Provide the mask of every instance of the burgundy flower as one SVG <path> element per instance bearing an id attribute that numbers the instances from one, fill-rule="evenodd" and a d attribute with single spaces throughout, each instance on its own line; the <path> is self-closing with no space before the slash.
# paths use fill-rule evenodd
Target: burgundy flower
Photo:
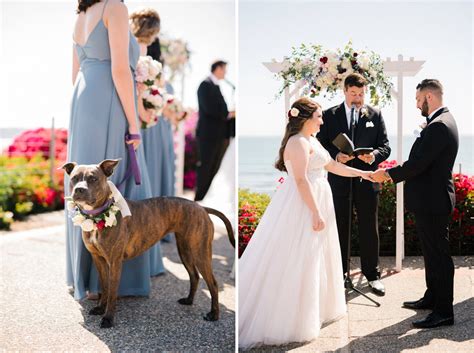
<path id="1" fill-rule="evenodd" d="M 320 62 L 323 62 L 321 63 L 326 64 L 328 62 L 328 58 L 325 56 L 321 58 L 320 57 Z"/>
<path id="2" fill-rule="evenodd" d="M 105 222 L 104 220 L 100 220 L 96 225 L 99 230 L 101 230 L 105 228 Z"/>

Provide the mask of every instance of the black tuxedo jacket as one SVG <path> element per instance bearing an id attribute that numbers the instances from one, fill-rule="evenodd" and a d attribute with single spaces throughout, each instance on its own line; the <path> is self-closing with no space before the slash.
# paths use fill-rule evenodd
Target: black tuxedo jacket
<path id="1" fill-rule="evenodd" d="M 436 214 L 449 214 L 454 210 L 455 200 L 455 193 L 452 172 L 459 145 L 458 132 L 455 120 L 447 108 L 444 108 L 435 113 L 414 143 L 410 152 L 408 160 L 401 165 L 387 170 L 394 183 L 405 181 L 404 192 L 405 205 L 407 209 L 415 213 Z"/>
<path id="2" fill-rule="evenodd" d="M 389 157 L 391 150 L 387 136 L 385 124 L 381 112 L 365 104 L 367 111 L 367 116 L 359 116 L 354 135 L 354 144 L 355 148 L 362 147 L 370 147 L 374 148 L 375 161 L 371 165 L 364 162 L 357 158 L 352 160 L 352 166 L 358 169 L 375 171 L 380 163 Z M 351 135 L 348 126 L 344 103 L 331 108 L 323 112 L 323 123 L 317 136 L 323 146 L 330 154 L 334 160 L 339 151 L 332 143 L 339 133 L 345 133 L 351 139 Z M 333 194 L 340 196 L 347 196 L 349 193 L 349 189 L 351 178 L 343 177 L 330 173 L 328 173 L 328 180 L 331 186 Z M 364 180 L 363 185 L 370 191 L 374 192 L 378 190 L 377 186 L 369 182 Z"/>
<path id="3" fill-rule="evenodd" d="M 220 90 L 219 86 L 214 84 L 209 77 L 200 84 L 197 92 L 199 109 L 199 119 L 198 121 L 196 135 L 202 138 L 208 138 L 225 139 L 228 134 L 228 110 L 227 105 Z"/>

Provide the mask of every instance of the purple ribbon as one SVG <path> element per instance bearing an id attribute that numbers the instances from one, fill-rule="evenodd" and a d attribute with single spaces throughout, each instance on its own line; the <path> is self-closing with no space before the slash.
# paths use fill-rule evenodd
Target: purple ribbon
<path id="1" fill-rule="evenodd" d="M 79 210 L 82 214 L 91 216 L 95 216 L 102 213 L 104 211 L 114 202 L 114 200 L 113 198 L 109 198 L 104 205 L 99 208 L 91 210 L 86 210 L 79 208 Z"/>
<path id="2" fill-rule="evenodd" d="M 141 176 L 135 149 L 134 150 L 133 144 L 129 144 L 127 143 L 127 147 L 129 156 L 129 162 L 127 170 L 124 177 L 121 182 L 117 186 L 119 189 L 125 181 L 132 175 L 134 176 L 136 186 L 141 184 Z M 125 136 L 125 142 L 127 142 L 134 140 L 141 140 L 140 134 L 130 134 L 126 133 Z"/>

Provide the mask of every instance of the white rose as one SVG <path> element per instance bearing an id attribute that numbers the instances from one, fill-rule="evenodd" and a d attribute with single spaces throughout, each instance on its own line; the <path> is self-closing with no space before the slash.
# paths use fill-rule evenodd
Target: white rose
<path id="1" fill-rule="evenodd" d="M 369 75 L 372 77 L 376 77 L 377 74 L 375 70 L 374 69 L 370 69 L 369 71 Z"/>
<path id="2" fill-rule="evenodd" d="M 72 219 L 74 225 L 79 226 L 86 220 L 84 216 L 82 214 L 79 214 L 75 215 Z"/>
<path id="3" fill-rule="evenodd" d="M 353 68 L 352 67 L 352 65 L 350 61 L 346 58 L 344 58 L 341 64 L 341 67 L 345 69 Z"/>
<path id="4" fill-rule="evenodd" d="M 68 201 L 67 204 L 67 208 L 69 211 L 73 211 L 76 207 L 74 202 L 72 201 Z"/>
<path id="5" fill-rule="evenodd" d="M 116 220 L 115 214 L 111 213 L 111 214 L 108 215 L 110 216 L 106 216 L 105 219 L 105 223 L 106 227 L 112 227 L 114 224 Z"/>
<path id="6" fill-rule="evenodd" d="M 152 61 L 150 64 L 149 71 L 150 76 L 154 78 L 161 72 L 161 65 L 160 63 L 156 61 Z"/>
<path id="7" fill-rule="evenodd" d="M 361 57 L 363 58 L 359 58 L 358 62 L 360 67 L 365 70 L 367 70 L 369 67 L 369 59 L 366 57 Z"/>
<path id="8" fill-rule="evenodd" d="M 299 115 L 300 111 L 296 108 L 292 108 L 290 111 L 290 115 L 293 117 L 297 117 Z"/>
<path id="9" fill-rule="evenodd" d="M 82 230 L 86 232 L 89 232 L 95 229 L 95 225 L 93 221 L 90 219 L 86 219 L 81 225 Z"/>
<path id="10" fill-rule="evenodd" d="M 332 76 L 336 76 L 338 73 L 338 71 L 336 67 L 334 66 L 332 66 L 329 68 L 329 72 Z"/>

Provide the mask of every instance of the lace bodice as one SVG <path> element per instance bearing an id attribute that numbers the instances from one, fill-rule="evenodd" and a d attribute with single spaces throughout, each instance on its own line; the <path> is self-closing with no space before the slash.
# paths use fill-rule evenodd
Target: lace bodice
<path id="1" fill-rule="evenodd" d="M 310 141 L 313 151 L 309 158 L 309 160 L 307 172 L 308 178 L 312 181 L 318 178 L 326 177 L 327 174 L 324 166 L 330 162 L 331 158 L 328 152 L 320 143 L 315 137 L 311 137 Z M 294 176 L 290 160 L 286 160 L 285 163 L 289 176 L 294 178 Z"/>

